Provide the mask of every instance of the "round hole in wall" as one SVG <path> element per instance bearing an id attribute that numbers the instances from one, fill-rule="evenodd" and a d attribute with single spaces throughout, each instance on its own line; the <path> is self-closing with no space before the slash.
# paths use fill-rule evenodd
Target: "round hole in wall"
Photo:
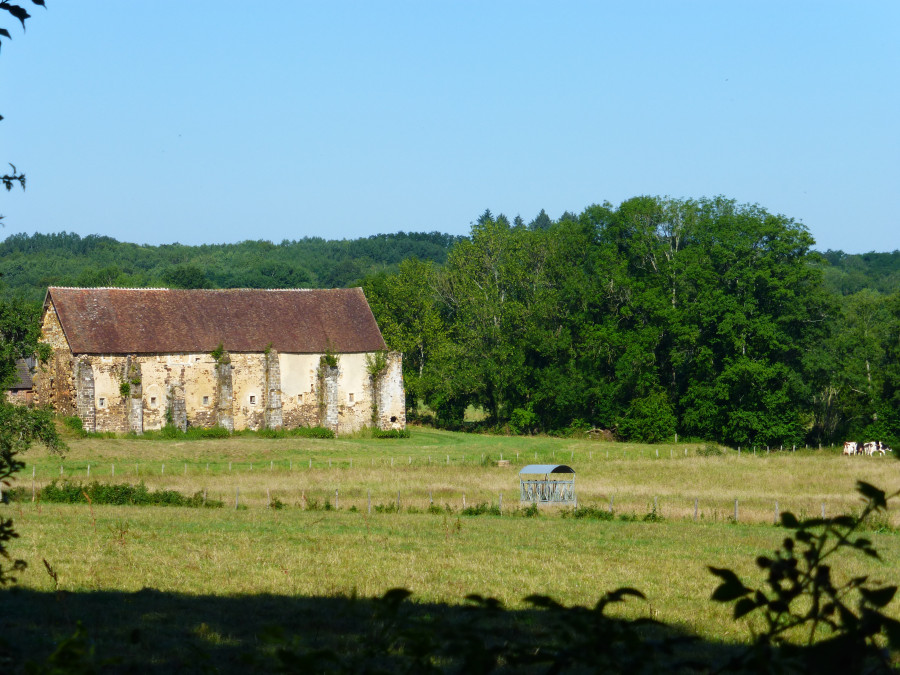
<path id="1" fill-rule="evenodd" d="M 396 422 L 397 421 L 397 417 L 395 416 L 391 416 L 390 421 L 392 423 Z"/>

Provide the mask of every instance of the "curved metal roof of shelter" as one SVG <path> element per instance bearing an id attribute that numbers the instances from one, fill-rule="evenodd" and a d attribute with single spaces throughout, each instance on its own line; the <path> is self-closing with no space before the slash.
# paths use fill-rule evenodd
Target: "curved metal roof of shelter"
<path id="1" fill-rule="evenodd" d="M 519 474 L 547 474 L 558 473 L 575 474 L 575 470 L 566 465 L 536 464 L 529 465 L 520 470 Z"/>

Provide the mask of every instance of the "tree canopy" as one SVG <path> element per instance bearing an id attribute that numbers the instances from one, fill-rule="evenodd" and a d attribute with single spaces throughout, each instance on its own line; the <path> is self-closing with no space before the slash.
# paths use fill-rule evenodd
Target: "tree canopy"
<path id="1" fill-rule="evenodd" d="M 473 224 L 469 238 L 455 244 L 442 267 L 413 262 L 367 280 L 364 287 L 390 346 L 409 354 L 405 372 L 413 399 L 426 405 L 447 423 L 459 423 L 467 406 L 481 407 L 494 423 L 519 431 L 557 431 L 580 426 L 609 427 L 625 438 L 656 441 L 679 434 L 744 446 L 826 442 L 854 433 L 890 438 L 900 431 L 888 418 L 898 392 L 896 367 L 890 362 L 898 341 L 894 316 L 899 297 L 870 290 L 843 297 L 829 291 L 823 279 L 829 261 L 812 250 L 813 238 L 804 226 L 754 205 L 743 205 L 723 197 L 684 201 L 640 196 L 615 207 L 607 203 L 529 227 L 487 211 Z"/>

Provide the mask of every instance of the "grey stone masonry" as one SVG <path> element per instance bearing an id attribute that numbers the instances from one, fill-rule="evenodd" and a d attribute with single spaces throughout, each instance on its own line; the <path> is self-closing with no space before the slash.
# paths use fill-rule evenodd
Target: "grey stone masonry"
<path id="1" fill-rule="evenodd" d="M 182 384 L 178 383 L 173 383 L 169 389 L 169 401 L 172 423 L 175 427 L 183 431 L 187 431 L 187 415 L 184 388 Z"/>
<path id="2" fill-rule="evenodd" d="M 337 433 L 338 429 L 339 416 L 338 401 L 338 391 L 339 367 L 324 366 L 324 426 Z"/>
<path id="3" fill-rule="evenodd" d="M 271 429 L 281 429 L 283 425 L 283 420 L 280 367 L 278 353 L 270 347 L 264 355 L 265 363 L 266 395 L 265 426 Z"/>
<path id="4" fill-rule="evenodd" d="M 128 419 L 128 428 L 130 432 L 138 434 L 143 433 L 143 402 L 140 363 L 128 357 L 126 360 L 126 374 L 129 384 Z"/>
<path id="5" fill-rule="evenodd" d="M 398 352 L 387 352 L 386 357 L 386 366 L 375 380 L 375 398 L 378 418 L 375 422 L 380 430 L 398 430 L 406 428 L 405 397 L 402 370 L 402 355 Z"/>
<path id="6" fill-rule="evenodd" d="M 215 368 L 216 382 L 216 421 L 217 425 L 234 432 L 233 397 L 233 367 L 229 358 L 226 353 L 216 364 Z"/>
<path id="7" fill-rule="evenodd" d="M 92 365 L 88 357 L 83 357 L 75 360 L 76 413 L 82 421 L 83 429 L 88 432 L 96 432 L 95 389 Z"/>

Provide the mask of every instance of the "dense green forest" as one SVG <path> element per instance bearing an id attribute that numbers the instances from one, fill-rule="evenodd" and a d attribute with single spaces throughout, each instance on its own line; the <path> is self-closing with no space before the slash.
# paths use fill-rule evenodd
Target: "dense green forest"
<path id="1" fill-rule="evenodd" d="M 435 233 L 402 233 L 351 240 L 246 241 L 237 244 L 141 246 L 104 237 L 67 234 L 10 236 L 0 246 L 3 295 L 36 305 L 49 285 L 208 288 L 249 287 L 334 287 L 363 284 L 390 348 L 403 351 L 409 400 L 425 404 L 443 424 L 459 425 L 468 405 L 486 410 L 489 424 L 523 433 L 595 427 L 613 429 L 620 437 L 653 441 L 680 435 L 750 446 L 832 442 L 849 437 L 900 441 L 900 252 L 849 255 L 839 251 L 815 252 L 809 231 L 787 218 L 722 198 L 680 201 L 640 196 L 615 207 L 607 203 L 553 220 L 542 211 L 531 223 L 485 212 L 464 238 Z"/>
<path id="2" fill-rule="evenodd" d="M 640 197 L 614 207 L 607 203 L 538 228 L 486 212 L 472 228 L 471 237 L 454 245 L 444 266 L 416 260 L 404 261 L 397 272 L 379 274 L 366 280 L 367 295 L 390 345 L 404 352 L 409 397 L 426 403 L 447 424 L 458 424 L 467 405 L 482 406 L 493 423 L 521 432 L 556 431 L 587 426 L 612 429 L 623 438 L 655 441 L 682 435 L 746 446 L 827 443 L 850 437 L 896 441 L 900 431 L 900 297 L 896 282 L 898 255 L 847 256 L 812 252 L 813 238 L 802 224 L 722 198 L 687 201 Z M 826 271 L 837 266 L 849 279 L 862 259 L 866 276 L 878 283 L 842 295 L 826 279 Z"/>
<path id="3" fill-rule="evenodd" d="M 410 256 L 442 263 L 458 237 L 437 233 L 401 233 L 341 241 L 309 238 L 277 244 L 267 241 L 247 241 L 235 244 L 191 246 L 177 244 L 152 246 L 120 242 L 112 238 L 93 235 L 84 237 L 66 232 L 56 234 L 12 235 L 0 245 L 0 272 L 3 276 L 3 295 L 40 303 L 48 285 L 86 287 L 98 286 L 198 288 L 319 288 L 342 287 L 358 283 L 365 276 L 396 266 Z"/>

